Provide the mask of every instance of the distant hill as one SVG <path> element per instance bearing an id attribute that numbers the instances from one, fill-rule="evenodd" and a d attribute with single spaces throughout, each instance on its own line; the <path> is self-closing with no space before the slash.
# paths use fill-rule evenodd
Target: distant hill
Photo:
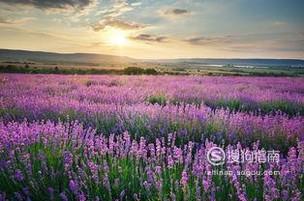
<path id="1" fill-rule="evenodd" d="M 57 63 L 62 64 L 66 63 L 73 64 L 94 64 L 98 65 L 121 64 L 129 64 L 131 65 L 135 63 L 140 64 L 173 64 L 180 64 L 184 66 L 202 66 L 206 65 L 217 66 L 224 66 L 247 67 L 299 67 L 304 68 L 304 60 L 296 59 L 212 59 L 192 58 L 182 59 L 142 60 L 136 59 L 128 57 L 124 57 L 111 55 L 102 54 L 82 53 L 57 53 L 38 51 L 15 50 L 5 49 L 0 49 L 0 61 L 17 62 L 30 62 L 53 63 Z"/>
<path id="2" fill-rule="evenodd" d="M 127 63 L 136 61 L 136 60 L 128 57 L 124 57 L 109 55 L 100 54 L 82 53 L 57 53 L 38 51 L 15 50 L 4 49 L 0 49 L 0 60 L 5 61 L 31 62 L 44 62 L 42 63 L 48 62 L 53 63 L 51 62 L 64 63 L 83 63 L 100 64 L 123 63 Z"/>

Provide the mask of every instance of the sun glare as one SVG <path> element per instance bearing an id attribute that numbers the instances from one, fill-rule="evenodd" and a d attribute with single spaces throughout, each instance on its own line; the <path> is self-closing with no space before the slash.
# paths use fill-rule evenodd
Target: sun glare
<path id="1" fill-rule="evenodd" d="M 121 46 L 126 45 L 128 41 L 127 42 L 127 37 L 125 33 L 122 31 L 117 30 L 113 30 L 110 36 L 109 35 L 109 40 L 112 45 Z"/>

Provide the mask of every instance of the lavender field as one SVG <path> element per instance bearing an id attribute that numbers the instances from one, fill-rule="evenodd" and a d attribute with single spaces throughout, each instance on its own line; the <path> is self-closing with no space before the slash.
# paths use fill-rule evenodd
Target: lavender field
<path id="1" fill-rule="evenodd" d="M 295 201 L 304 199 L 304 78 L 270 77 L 147 76 L 83 75 L 44 75 L 0 74 L 0 200 L 137 200 L 254 200 L 290 200 Z M 224 151 L 222 161 L 216 161 L 218 154 L 209 154 L 216 147 Z"/>

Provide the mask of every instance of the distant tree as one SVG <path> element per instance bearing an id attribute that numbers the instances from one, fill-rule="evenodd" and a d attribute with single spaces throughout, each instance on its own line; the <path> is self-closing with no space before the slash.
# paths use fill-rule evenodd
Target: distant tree
<path id="1" fill-rule="evenodd" d="M 145 74 L 152 75 L 157 75 L 158 73 L 158 71 L 153 68 L 149 68 L 145 70 Z"/>
<path id="2" fill-rule="evenodd" d="M 149 68 L 145 69 L 137 67 L 128 67 L 123 70 L 124 74 L 131 75 L 138 75 L 142 74 L 155 75 L 159 74 L 159 72 L 153 68 Z"/>
<path id="3" fill-rule="evenodd" d="M 124 69 L 124 73 L 128 75 L 135 75 L 144 74 L 145 72 L 145 70 L 141 68 L 135 67 L 128 67 Z"/>

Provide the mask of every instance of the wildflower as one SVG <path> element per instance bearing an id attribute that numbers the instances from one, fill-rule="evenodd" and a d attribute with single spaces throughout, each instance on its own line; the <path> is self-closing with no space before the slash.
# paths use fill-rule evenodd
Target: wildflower
<path id="1" fill-rule="evenodd" d="M 123 190 L 123 192 L 122 190 L 119 196 L 121 201 L 122 200 L 123 200 L 125 196 L 125 190 Z"/>
<path id="2" fill-rule="evenodd" d="M 24 177 L 21 171 L 22 170 L 17 169 L 15 172 L 15 175 L 14 176 L 17 181 L 20 182 L 24 180 Z"/>
<path id="3" fill-rule="evenodd" d="M 0 192 L 0 201 L 6 201 L 7 200 L 6 197 L 6 193 L 5 192 L 1 193 L 3 192 Z"/>
<path id="4" fill-rule="evenodd" d="M 196 183 L 196 187 L 195 185 L 196 189 L 195 196 L 197 201 L 200 201 L 201 199 L 201 188 L 198 183 L 197 181 Z"/>
<path id="5" fill-rule="evenodd" d="M 85 194 L 82 192 L 81 192 L 77 194 L 77 200 L 80 201 L 86 201 L 87 200 Z"/>
<path id="6" fill-rule="evenodd" d="M 64 166 L 66 171 L 72 166 L 73 162 L 73 154 L 72 156 L 71 152 L 67 151 L 65 151 L 63 155 L 64 161 Z"/>
<path id="7" fill-rule="evenodd" d="M 170 197 L 172 201 L 176 201 L 176 195 L 172 192 L 170 192 Z"/>
<path id="8" fill-rule="evenodd" d="M 155 167 L 155 171 L 159 176 L 161 173 L 161 168 L 162 170 L 161 166 L 157 166 Z"/>
<path id="9" fill-rule="evenodd" d="M 153 170 L 152 172 L 151 168 L 147 168 L 146 172 L 147 176 L 147 181 L 150 183 L 154 183 L 154 175 L 155 177 Z"/>
<path id="10" fill-rule="evenodd" d="M 14 192 L 14 200 L 23 201 L 24 200 L 21 194 L 22 193 L 16 192 Z"/>
<path id="11" fill-rule="evenodd" d="M 97 184 L 99 179 L 98 174 L 98 164 L 97 166 L 94 162 L 90 161 L 88 162 L 88 166 L 92 174 L 92 177 Z"/>
<path id="12" fill-rule="evenodd" d="M 144 188 L 149 191 L 151 186 L 151 185 L 148 181 L 144 181 L 143 184 Z"/>
<path id="13" fill-rule="evenodd" d="M 77 182 L 73 180 L 70 180 L 69 183 L 69 188 L 74 194 L 78 194 L 77 193 L 79 189 L 79 186 Z"/>
<path id="14" fill-rule="evenodd" d="M 173 149 L 173 153 L 174 159 L 175 159 L 177 163 L 181 163 L 183 160 L 182 149 L 181 148 L 177 148 L 175 145 Z"/>
<path id="15" fill-rule="evenodd" d="M 189 178 L 187 173 L 185 170 L 182 172 L 182 176 L 180 182 L 183 187 L 184 187 L 188 184 Z"/>
<path id="16" fill-rule="evenodd" d="M 138 194 L 134 193 L 133 195 L 133 199 L 137 201 L 140 201 Z"/>
<path id="17" fill-rule="evenodd" d="M 276 187 L 276 185 L 275 181 L 270 175 L 266 174 L 264 176 L 264 199 L 267 201 L 269 201 L 274 199 L 278 199 L 279 197 L 279 191 Z"/>
<path id="18" fill-rule="evenodd" d="M 104 188 L 105 186 L 108 190 L 109 192 L 111 189 L 111 187 L 109 179 L 107 174 L 105 174 L 103 178 L 103 182 Z"/>
<path id="19" fill-rule="evenodd" d="M 167 160 L 168 167 L 171 168 L 173 167 L 174 163 L 173 159 L 171 155 L 168 155 Z"/>
<path id="20" fill-rule="evenodd" d="M 59 193 L 61 194 L 59 195 L 62 201 L 68 201 L 68 197 L 66 196 L 65 192 L 61 192 L 63 193 Z"/>
<path id="21" fill-rule="evenodd" d="M 24 187 L 22 190 L 23 193 L 27 196 L 31 195 L 30 194 L 30 192 L 29 187 Z"/>

